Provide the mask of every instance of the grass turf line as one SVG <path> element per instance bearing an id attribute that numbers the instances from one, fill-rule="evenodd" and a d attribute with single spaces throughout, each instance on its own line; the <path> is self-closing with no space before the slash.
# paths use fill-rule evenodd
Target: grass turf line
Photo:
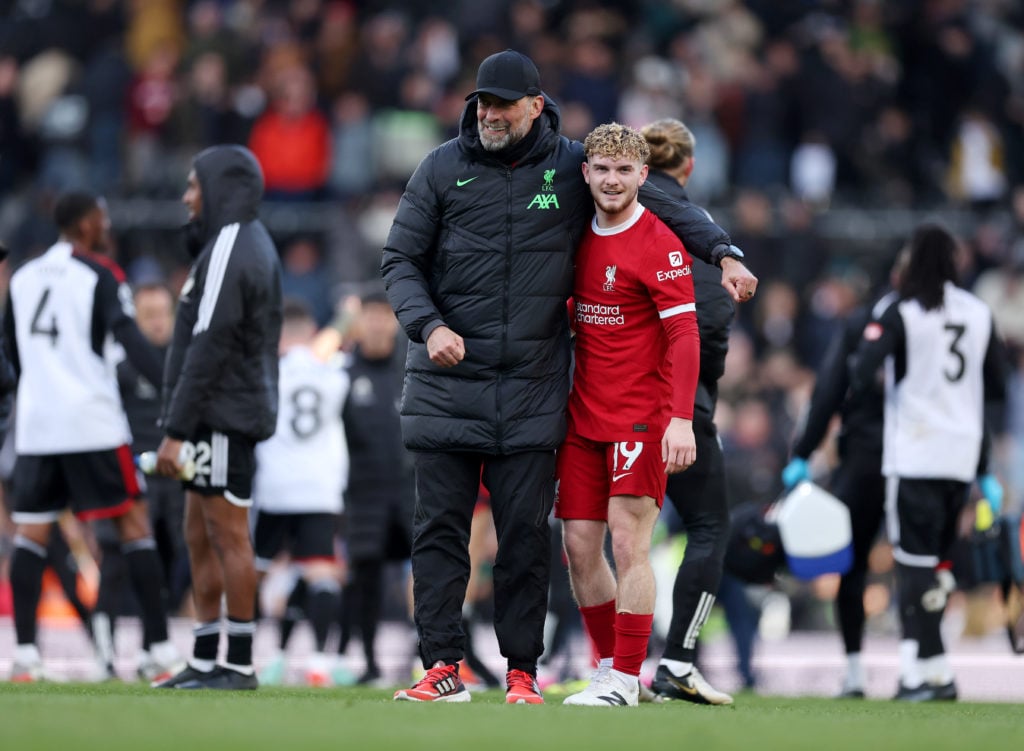
<path id="1" fill-rule="evenodd" d="M 138 684 L 0 684 L 0 737 L 4 749 L 72 749 L 76 751 L 173 751 L 259 751 L 397 749 L 401 751 L 428 749 L 495 751 L 530 748 L 591 751 L 649 749 L 831 751 L 861 751 L 973 749 L 1017 749 L 1024 730 L 1024 709 L 1020 705 L 951 703 L 916 705 L 879 700 L 857 701 L 741 695 L 734 707 L 704 707 L 681 703 L 624 708 L 561 707 L 559 696 L 546 706 L 505 706 L 501 690 L 474 694 L 472 703 L 431 705 L 391 701 L 391 692 L 359 688 L 312 690 L 296 688 L 262 688 L 255 692 L 157 691 Z"/>

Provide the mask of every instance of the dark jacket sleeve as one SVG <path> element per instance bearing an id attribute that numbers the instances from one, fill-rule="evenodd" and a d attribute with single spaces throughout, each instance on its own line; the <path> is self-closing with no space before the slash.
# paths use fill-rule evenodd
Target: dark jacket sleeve
<path id="1" fill-rule="evenodd" d="M 12 367 L 16 378 L 20 376 L 20 360 L 18 350 L 12 300 L 8 291 L 3 324 L 3 350 L 5 354 L 5 358 Z"/>
<path id="2" fill-rule="evenodd" d="M 433 152 L 421 162 L 407 184 L 383 250 L 381 270 L 386 286 L 389 301 L 410 340 L 421 344 L 435 328 L 445 323 L 430 293 L 429 277 L 436 250 L 436 244 L 441 212 L 432 174 L 435 157 Z"/>
<path id="3" fill-rule="evenodd" d="M 671 197 L 651 181 L 647 181 L 640 189 L 639 198 L 641 204 L 648 208 L 656 215 L 681 239 L 689 253 L 708 263 L 718 265 L 724 251 L 731 243 L 730 237 L 723 229 L 713 222 L 705 210 L 687 201 L 680 201 Z"/>
<path id="4" fill-rule="evenodd" d="M 93 323 L 99 332 L 109 331 L 123 348 L 129 361 L 148 379 L 153 383 L 159 383 L 162 376 L 163 365 L 160 357 L 156 350 L 145 338 L 138 329 L 134 316 L 130 290 L 127 285 L 120 282 L 105 268 L 99 275 L 95 298 L 95 316 L 99 319 Z"/>
<path id="5" fill-rule="evenodd" d="M 230 254 L 220 287 L 211 284 L 211 275 L 208 267 L 199 304 L 199 313 L 177 382 L 171 395 L 163 423 L 167 436 L 181 440 L 192 435 L 202 418 L 205 405 L 229 362 L 232 354 L 237 353 L 236 334 L 245 314 L 245 247 L 238 247 Z"/>
<path id="6" fill-rule="evenodd" d="M 7 320 L 11 318 L 11 310 L 8 309 L 5 320 L 3 345 L 0 349 L 0 444 L 8 431 L 17 385 L 17 377 L 10 353 L 10 348 L 7 343 L 14 335 L 13 326 L 8 330 Z"/>
<path id="7" fill-rule="evenodd" d="M 989 341 L 983 366 L 984 390 L 986 404 L 999 404 L 1005 401 L 1007 393 L 1008 374 L 1010 362 L 1006 348 L 993 320 Z"/>
<path id="8" fill-rule="evenodd" d="M 833 415 L 839 411 L 849 387 L 849 358 L 857 349 L 867 316 L 863 313 L 855 313 L 844 324 L 842 336 L 835 337 L 825 356 L 817 377 L 802 431 L 794 443 L 793 456 L 807 459 L 821 443 L 824 438 Z"/>
<path id="9" fill-rule="evenodd" d="M 898 302 L 894 302 L 880 317 L 877 321 L 872 321 L 865 327 L 863 336 L 851 367 L 850 376 L 850 384 L 853 392 L 859 394 L 869 390 L 878 370 L 886 356 L 894 353 L 901 347 L 905 346 L 905 330 Z"/>

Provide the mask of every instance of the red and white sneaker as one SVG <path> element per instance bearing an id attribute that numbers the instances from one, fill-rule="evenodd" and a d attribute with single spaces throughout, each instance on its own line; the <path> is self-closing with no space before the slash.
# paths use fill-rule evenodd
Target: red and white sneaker
<path id="1" fill-rule="evenodd" d="M 544 699 L 534 676 L 522 670 L 509 670 L 506 675 L 507 686 L 506 699 L 506 704 L 544 704 Z"/>
<path id="2" fill-rule="evenodd" d="M 449 665 L 439 662 L 428 670 L 422 679 L 409 689 L 401 689 L 394 694 L 394 701 L 426 701 L 467 702 L 471 701 L 471 696 L 461 679 L 456 665 Z"/>

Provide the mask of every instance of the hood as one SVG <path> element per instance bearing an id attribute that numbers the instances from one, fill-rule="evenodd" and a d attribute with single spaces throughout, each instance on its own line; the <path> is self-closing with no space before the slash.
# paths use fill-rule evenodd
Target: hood
<path id="1" fill-rule="evenodd" d="M 476 112 L 477 102 L 477 96 L 472 96 L 467 102 L 460 121 L 459 136 L 459 143 L 465 151 L 478 157 L 489 157 L 490 153 L 483 149 L 479 141 Z M 550 135 L 556 136 L 560 133 L 561 119 L 559 108 L 550 96 L 542 92 L 544 99 L 544 107 L 535 124 L 550 131 Z M 543 132 L 538 140 L 538 145 L 547 141 Z"/>
<path id="2" fill-rule="evenodd" d="M 201 240 L 205 242 L 225 225 L 236 222 L 248 222 L 257 218 L 264 187 L 263 175 L 259 164 L 252 152 L 240 145 L 219 145 L 205 149 L 194 158 L 193 165 L 202 192 L 202 207 L 199 225 Z"/>

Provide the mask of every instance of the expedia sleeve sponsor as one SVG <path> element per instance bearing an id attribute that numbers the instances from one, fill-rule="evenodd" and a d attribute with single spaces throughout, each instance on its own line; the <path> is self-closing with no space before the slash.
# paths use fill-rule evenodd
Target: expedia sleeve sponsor
<path id="1" fill-rule="evenodd" d="M 576 325 L 583 324 L 606 326 L 620 326 L 625 324 L 625 316 L 621 313 L 619 304 L 611 306 L 605 305 L 576 302 Z"/>
<path id="2" fill-rule="evenodd" d="M 656 273 L 656 277 L 659 282 L 671 281 L 683 277 L 691 275 L 692 271 L 691 266 L 688 264 L 679 268 L 674 268 L 667 271 L 659 271 Z"/>

